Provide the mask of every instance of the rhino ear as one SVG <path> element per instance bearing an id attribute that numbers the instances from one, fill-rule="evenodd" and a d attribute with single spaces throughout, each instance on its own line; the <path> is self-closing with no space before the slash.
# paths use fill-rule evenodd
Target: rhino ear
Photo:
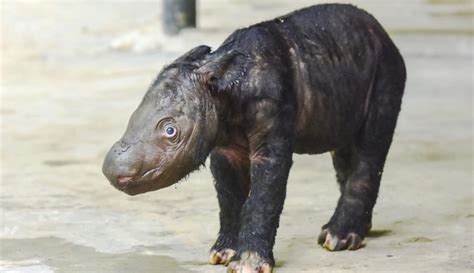
<path id="1" fill-rule="evenodd" d="M 195 73 L 198 74 L 199 78 L 203 84 L 207 85 L 209 90 L 214 94 L 227 91 L 240 84 L 246 73 L 249 60 L 246 54 L 233 50 L 227 52 L 214 55 L 210 54 L 206 61 L 202 66 L 195 70 Z"/>
<path id="2" fill-rule="evenodd" d="M 186 53 L 184 54 L 180 57 L 176 59 L 173 63 L 183 63 L 198 64 L 200 60 L 201 61 L 211 52 L 211 48 L 209 46 L 201 45 L 190 50 Z"/>

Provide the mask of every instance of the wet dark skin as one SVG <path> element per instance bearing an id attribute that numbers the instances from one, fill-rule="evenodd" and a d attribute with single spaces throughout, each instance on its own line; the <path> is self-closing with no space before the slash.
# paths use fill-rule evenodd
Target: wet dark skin
<path id="1" fill-rule="evenodd" d="M 220 209 L 220 228 L 218 237 L 210 252 L 209 263 L 228 265 L 228 272 L 271 272 L 275 263 L 272 251 L 286 194 L 286 188 L 293 153 L 308 154 L 331 153 L 341 193 L 336 210 L 328 223 L 324 225 L 318 239 L 319 244 L 331 251 L 359 249 L 371 226 L 372 210 L 375 204 L 385 161 L 392 139 L 401 103 L 406 77 L 404 62 L 396 47 L 378 22 L 366 12 L 349 5 L 332 4 L 314 6 L 234 32 L 220 47 L 213 51 L 208 46 L 198 46 L 182 56 L 161 71 L 130 120 L 125 136 L 112 147 L 104 162 L 103 172 L 113 185 L 127 194 L 134 195 L 170 186 L 201 166 L 209 155 Z"/>

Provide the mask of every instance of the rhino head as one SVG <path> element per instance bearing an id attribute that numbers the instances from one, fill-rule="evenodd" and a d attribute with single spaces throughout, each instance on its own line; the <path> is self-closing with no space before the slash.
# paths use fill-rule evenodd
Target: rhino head
<path id="1" fill-rule="evenodd" d="M 191 172 L 203 165 L 208 155 L 218 141 L 220 124 L 219 115 L 219 92 L 225 90 L 234 77 L 229 69 L 236 65 L 240 55 L 233 52 L 218 55 L 213 55 L 210 48 L 206 46 L 198 46 L 182 56 L 163 69 L 150 87 L 140 104 L 131 117 L 123 137 L 112 146 L 103 163 L 102 171 L 113 186 L 127 194 L 134 195 L 167 187 L 177 182 Z"/>

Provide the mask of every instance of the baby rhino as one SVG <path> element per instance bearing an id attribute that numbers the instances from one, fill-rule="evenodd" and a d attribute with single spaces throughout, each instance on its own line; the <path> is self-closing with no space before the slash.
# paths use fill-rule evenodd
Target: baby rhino
<path id="1" fill-rule="evenodd" d="M 275 263 L 272 250 L 285 198 L 288 175 L 292 164 L 292 153 L 309 154 L 331 153 L 341 193 L 333 216 L 323 227 L 318 239 L 319 244 L 331 251 L 358 249 L 371 227 L 372 211 L 377 197 L 385 160 L 390 147 L 400 108 L 406 77 L 404 62 L 398 50 L 380 24 L 369 13 L 350 5 L 328 4 L 309 7 L 278 18 L 235 31 L 221 46 L 213 51 L 207 46 L 198 46 L 176 60 L 162 70 L 131 117 L 125 134 L 110 150 L 103 165 L 103 173 L 115 187 L 128 194 L 135 195 L 170 186 L 201 166 L 209 155 L 220 208 L 220 229 L 217 239 L 210 252 L 209 263 L 228 265 L 228 272 L 271 272 Z"/>

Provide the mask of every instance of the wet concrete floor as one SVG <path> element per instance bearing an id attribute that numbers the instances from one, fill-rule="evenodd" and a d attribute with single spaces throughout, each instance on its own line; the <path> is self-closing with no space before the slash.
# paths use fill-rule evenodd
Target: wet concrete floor
<path id="1" fill-rule="evenodd" d="M 200 29 L 184 31 L 182 35 L 172 38 L 161 35 L 159 26 L 160 6 L 154 2 L 124 2 L 96 1 L 74 2 L 50 1 L 38 3 L 2 1 L 1 155 L 0 212 L 0 272 L 32 272 L 138 272 L 226 272 L 224 267 L 207 265 L 207 252 L 218 232 L 218 207 L 209 170 L 203 169 L 177 185 L 163 190 L 133 197 L 126 196 L 110 186 L 100 171 L 102 159 L 113 142 L 122 134 L 131 113 L 139 103 L 146 89 L 161 67 L 188 49 L 199 44 L 217 46 L 234 29 L 311 4 L 316 1 L 200 1 Z M 297 156 L 290 175 L 288 193 L 275 247 L 276 272 L 473 272 L 473 114 L 472 110 L 473 74 L 473 48 L 472 1 L 455 0 L 403 1 L 367 1 L 353 2 L 374 14 L 388 30 L 406 59 L 408 74 L 406 93 L 392 149 L 388 159 L 374 216 L 373 230 L 360 251 L 329 253 L 315 243 L 320 228 L 331 216 L 339 196 L 329 155 Z"/>

